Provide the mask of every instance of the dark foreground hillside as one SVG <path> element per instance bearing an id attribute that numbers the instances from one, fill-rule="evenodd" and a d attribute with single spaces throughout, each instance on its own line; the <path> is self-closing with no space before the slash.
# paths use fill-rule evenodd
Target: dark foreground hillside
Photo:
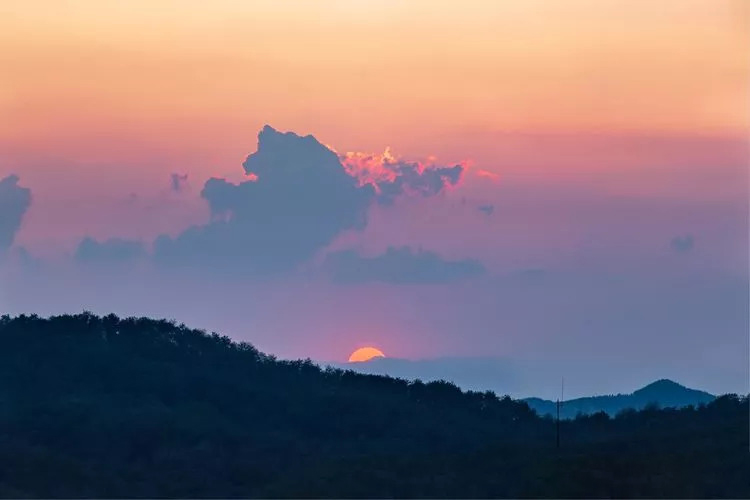
<path id="1" fill-rule="evenodd" d="M 561 423 L 561 449 L 555 447 L 555 421 L 539 417 L 524 403 L 486 393 L 464 393 L 449 383 L 422 383 L 320 368 L 308 361 L 286 362 L 261 354 L 251 346 L 163 321 L 83 314 L 45 319 L 25 316 L 0 319 L 0 496 L 10 497 L 524 497 L 750 497 L 750 456 L 748 452 L 748 399 L 726 395 L 698 408 L 629 411 L 612 418 L 602 413 Z"/>

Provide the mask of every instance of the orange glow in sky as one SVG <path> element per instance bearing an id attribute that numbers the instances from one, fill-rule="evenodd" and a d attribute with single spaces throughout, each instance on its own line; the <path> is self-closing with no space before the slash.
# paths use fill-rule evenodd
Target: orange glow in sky
<path id="1" fill-rule="evenodd" d="M 455 130 L 616 132 L 620 133 L 744 135 L 748 125 L 747 100 L 748 57 L 747 3 L 742 0 L 621 1 L 617 0 L 432 1 L 258 1 L 136 0 L 125 2 L 93 0 L 9 0 L 0 5 L 0 64 L 4 68 L 0 96 L 0 145 L 30 148 L 47 147 L 61 154 L 87 155 L 69 150 L 92 140 L 157 142 L 168 148 L 198 150 L 210 145 L 243 149 L 265 122 L 287 130 L 310 132 L 345 151 L 373 151 L 388 143 L 407 154 L 431 154 L 426 141 Z"/>
<path id="2" fill-rule="evenodd" d="M 66 223 L 57 214 L 81 221 L 95 212 L 87 204 L 91 195 L 125 200 L 175 173 L 188 174 L 194 195 L 212 175 L 242 181 L 240 163 L 255 146 L 257 132 L 264 124 L 313 136 L 340 151 L 381 151 L 389 144 L 405 158 L 425 158 L 434 153 L 445 165 L 470 160 L 477 166 L 470 176 L 487 182 L 527 175 L 542 179 L 585 179 L 587 170 L 626 171 L 632 166 L 695 163 L 702 169 L 724 162 L 743 163 L 747 154 L 749 57 L 748 1 L 742 0 L 508 0 L 319 0 L 214 0 L 130 0 L 4 0 L 0 5 L 0 176 L 15 173 L 34 190 L 36 199 L 25 226 L 42 227 L 34 221 L 48 221 L 47 236 Z M 377 155 L 348 154 L 344 162 L 363 182 L 391 174 L 382 166 L 391 154 Z M 104 229 L 118 227 L 105 217 L 76 230 L 105 237 Z M 199 206 L 183 210 L 192 222 L 206 216 Z M 17 240 L 29 244 L 34 229 L 23 229 Z M 163 233 L 162 227 L 142 227 L 139 235 Z M 623 190 L 642 189 L 623 183 Z"/>
<path id="3" fill-rule="evenodd" d="M 364 347 L 356 350 L 349 356 L 348 361 L 351 362 L 362 362 L 370 360 L 376 357 L 385 357 L 384 353 L 380 350 L 376 348 L 372 347 Z"/>

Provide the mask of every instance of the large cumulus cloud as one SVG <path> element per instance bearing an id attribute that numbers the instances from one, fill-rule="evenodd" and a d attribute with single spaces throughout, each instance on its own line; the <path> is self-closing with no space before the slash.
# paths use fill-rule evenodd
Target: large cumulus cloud
<path id="1" fill-rule="evenodd" d="M 302 137 L 291 132 L 281 133 L 266 125 L 259 134 L 257 151 L 246 158 L 243 167 L 250 180 L 236 184 L 217 178 L 208 179 L 200 193 L 210 207 L 211 221 L 205 225 L 191 227 L 176 237 L 160 236 L 155 243 L 156 258 L 160 263 L 204 269 L 223 269 L 235 274 L 267 274 L 288 270 L 309 259 L 319 250 L 331 243 L 336 236 L 345 231 L 362 229 L 367 224 L 367 210 L 375 199 L 390 201 L 400 194 L 415 192 L 425 196 L 436 194 L 449 185 L 457 184 L 464 166 L 423 168 L 420 164 L 402 162 L 389 166 L 389 176 L 374 183 L 363 182 L 342 161 L 341 157 L 310 135 Z"/>
<path id="2" fill-rule="evenodd" d="M 18 230 L 20 229 L 22 220 L 31 203 L 31 190 L 18 185 L 19 177 L 15 175 L 11 175 L 0 180 L 0 255 L 4 254 L 12 244 Z"/>
<path id="3" fill-rule="evenodd" d="M 384 254 L 373 257 L 363 257 L 353 250 L 346 250 L 332 253 L 327 255 L 324 266 L 331 274 L 334 280 L 343 283 L 382 282 L 398 284 L 446 283 L 480 275 L 486 272 L 482 263 L 472 259 L 456 260 L 445 260 L 435 253 L 422 250 L 414 251 L 408 247 L 389 247 Z"/>
<path id="4" fill-rule="evenodd" d="M 259 133 L 257 151 L 249 156 L 243 165 L 253 179 L 235 185 L 223 179 L 212 178 L 205 183 L 201 196 L 209 203 L 212 219 L 208 225 L 191 227 L 173 239 L 164 235 L 155 241 L 156 258 L 163 263 L 229 269 L 234 273 L 262 274 L 286 270 L 311 257 L 317 249 L 327 244 L 340 232 L 365 226 L 367 205 L 374 194 L 372 188 L 362 188 L 343 169 L 336 155 L 311 136 L 302 137 L 292 133 L 281 133 L 267 126 Z"/>

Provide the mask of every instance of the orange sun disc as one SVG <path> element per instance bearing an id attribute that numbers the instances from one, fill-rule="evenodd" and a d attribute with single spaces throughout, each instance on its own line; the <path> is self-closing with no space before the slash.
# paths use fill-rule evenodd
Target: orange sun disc
<path id="1" fill-rule="evenodd" d="M 376 357 L 385 357 L 384 353 L 378 349 L 373 347 L 364 347 L 356 350 L 351 354 L 348 360 L 350 362 L 364 362 Z"/>

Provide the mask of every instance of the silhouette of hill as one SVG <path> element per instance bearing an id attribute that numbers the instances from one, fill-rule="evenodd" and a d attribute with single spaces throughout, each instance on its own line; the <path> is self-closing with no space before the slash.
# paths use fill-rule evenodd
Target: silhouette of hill
<path id="1" fill-rule="evenodd" d="M 519 384 L 516 374 L 516 367 L 506 360 L 491 358 L 454 358 L 446 357 L 414 360 L 388 357 L 377 357 L 365 362 L 347 363 L 327 363 L 338 369 L 350 370 L 364 374 L 389 376 L 406 380 L 421 380 L 425 382 L 444 380 L 449 381 L 466 390 L 482 391 L 493 388 L 490 383 L 495 387 L 501 387 L 505 393 L 517 393 Z"/>
<path id="2" fill-rule="evenodd" d="M 590 397 L 594 395 L 613 395 L 625 392 L 615 373 L 632 373 L 632 366 L 622 361 L 613 363 L 600 359 L 552 359 L 542 356 L 538 358 L 488 357 L 454 357 L 408 359 L 389 357 L 372 359 L 366 362 L 352 363 L 322 362 L 321 364 L 365 374 L 382 375 L 411 380 L 433 381 L 446 380 L 465 390 L 482 391 L 490 390 L 509 395 L 515 399 L 533 398 L 554 401 L 560 394 L 560 377 L 564 374 L 566 383 L 565 394 L 568 399 Z M 638 367 L 638 378 L 646 383 L 659 379 L 667 368 L 652 362 Z M 607 373 L 606 377 L 592 375 Z"/>
<path id="3" fill-rule="evenodd" d="M 602 411 L 612 416 L 623 410 L 630 408 L 640 410 L 650 405 L 654 405 L 664 408 L 679 408 L 691 405 L 695 406 L 708 403 L 715 399 L 715 396 L 703 391 L 688 388 L 668 379 L 661 379 L 650 384 L 629 394 L 605 395 L 579 398 L 563 401 L 560 412 L 561 418 L 571 419 L 580 414 L 592 414 Z M 524 398 L 525 402 L 540 415 L 556 415 L 556 402 L 537 398 Z"/>
<path id="4" fill-rule="evenodd" d="M 555 421 L 538 416 L 526 403 L 486 392 L 464 392 L 448 382 L 413 382 L 316 366 L 310 361 L 280 361 L 248 345 L 171 322 L 137 318 L 99 317 L 86 313 L 45 319 L 34 316 L 0 317 L 0 497 L 136 498 L 343 497 L 750 497 L 747 420 L 748 398 L 728 394 L 696 408 L 626 411 L 612 419 L 603 412 L 560 423 L 561 448 L 555 449 Z"/>

